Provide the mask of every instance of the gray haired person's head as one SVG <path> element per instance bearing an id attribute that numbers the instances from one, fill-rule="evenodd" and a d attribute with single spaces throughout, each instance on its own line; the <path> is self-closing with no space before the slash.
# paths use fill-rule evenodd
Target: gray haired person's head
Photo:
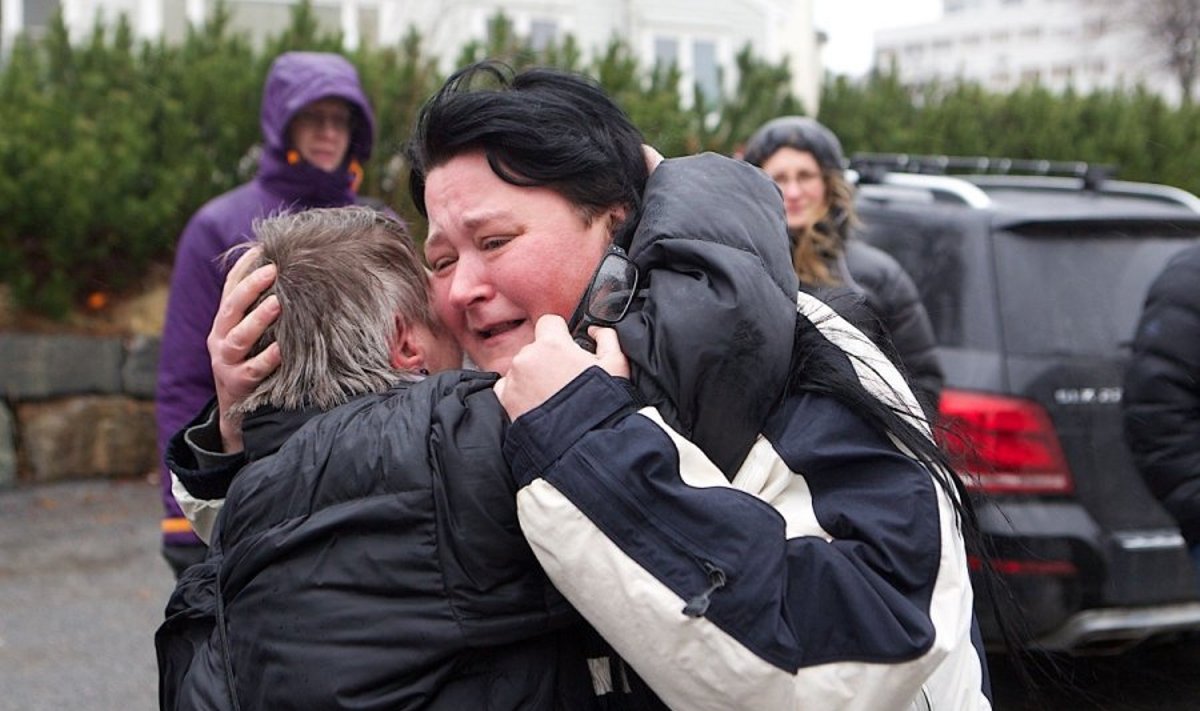
<path id="1" fill-rule="evenodd" d="M 365 206 L 309 210 L 256 221 L 251 245 L 261 248 L 256 266 L 275 264 L 278 273 L 273 285 L 259 299 L 275 294 L 280 303 L 280 314 L 253 349 L 254 354 L 278 341 L 282 364 L 253 393 L 233 407 L 234 412 L 247 412 L 266 405 L 288 410 L 333 408 L 360 394 L 385 390 L 400 380 L 413 378 L 415 374 L 393 369 L 390 351 L 400 325 L 422 324 L 437 332 L 440 328 L 430 306 L 427 273 L 403 224 Z"/>

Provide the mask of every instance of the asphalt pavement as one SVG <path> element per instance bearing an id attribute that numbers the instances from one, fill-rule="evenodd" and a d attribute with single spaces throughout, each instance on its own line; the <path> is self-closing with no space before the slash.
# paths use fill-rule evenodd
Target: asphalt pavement
<path id="1" fill-rule="evenodd" d="M 153 635 L 174 582 L 171 571 L 158 553 L 160 507 L 156 485 L 141 480 L 76 482 L 0 492 L 0 711 L 33 711 L 71 709 L 102 711 L 151 711 L 157 708 L 157 679 Z"/>
<path id="2" fill-rule="evenodd" d="M 159 504 L 157 486 L 149 481 L 91 481 L 0 491 L 0 711 L 33 711 L 73 709 L 92 711 L 153 711 L 157 706 L 157 679 L 153 638 L 174 579 L 159 553 Z M 1039 688 L 1022 690 L 1004 657 L 991 659 L 996 708 L 1002 711 L 1180 711 L 1200 708 L 1200 640 L 1192 638 L 1161 645 L 1146 646 L 1112 657 L 1043 660 L 1033 665 Z"/>

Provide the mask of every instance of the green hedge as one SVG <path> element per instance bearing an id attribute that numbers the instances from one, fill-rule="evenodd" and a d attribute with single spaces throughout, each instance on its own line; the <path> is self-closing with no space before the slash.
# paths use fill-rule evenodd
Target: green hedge
<path id="1" fill-rule="evenodd" d="M 20 38 L 0 69 L 0 277 L 20 307 L 61 316 L 90 293 L 133 289 L 152 263 L 169 263 L 178 234 L 194 210 L 206 200 L 248 179 L 255 170 L 253 149 L 259 138 L 257 108 L 266 69 L 279 52 L 294 49 L 341 51 L 341 36 L 321 33 L 309 4 L 295 6 L 290 25 L 260 48 L 229 30 L 229 12 L 220 5 L 203 28 L 191 30 L 181 45 L 135 41 L 125 21 L 106 29 L 98 25 L 87 40 L 71 44 L 60 18 L 39 41 Z M 913 95 L 891 75 L 876 75 L 863 83 L 831 78 L 823 90 L 820 118 L 840 135 L 848 151 L 922 152 L 1086 160 L 1120 164 L 1122 177 L 1163 182 L 1200 191 L 1192 166 L 1200 163 L 1196 107 L 1172 108 L 1142 90 L 1058 96 L 1034 86 L 1001 96 L 968 84 L 929 87 Z M 736 58 L 739 83 L 730 97 L 704 97 L 693 91 L 685 103 L 675 69 L 640 66 L 628 45 L 616 40 L 589 63 L 571 38 L 538 54 L 529 50 L 502 15 L 490 26 L 490 41 L 463 47 L 458 62 L 499 56 L 516 67 L 545 63 L 590 73 L 624 106 L 649 140 L 668 156 L 707 150 L 732 153 L 763 120 L 805 110 L 789 92 L 786 66 L 755 61 L 747 47 Z M 412 222 L 418 236 L 424 229 L 409 200 L 401 150 L 420 104 L 444 79 L 414 33 L 395 47 L 363 49 L 347 54 L 358 67 L 378 118 L 377 148 L 362 191 L 385 201 Z"/>
<path id="2" fill-rule="evenodd" d="M 1005 95 L 987 92 L 975 84 L 959 83 L 928 86 L 914 94 L 900 85 L 894 75 L 876 74 L 860 85 L 839 77 L 824 86 L 820 118 L 838 133 L 847 152 L 898 152 L 1086 161 L 1116 166 L 1122 179 L 1167 183 L 1200 193 L 1200 172 L 1194 170 L 1200 157 L 1200 111 L 1194 103 L 1172 108 L 1159 97 L 1139 87 L 1123 91 L 1100 91 L 1085 95 L 1069 91 L 1059 95 L 1032 84 Z"/>

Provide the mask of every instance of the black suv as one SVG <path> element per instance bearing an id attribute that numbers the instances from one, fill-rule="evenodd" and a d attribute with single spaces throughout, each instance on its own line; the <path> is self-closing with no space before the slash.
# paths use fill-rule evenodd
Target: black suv
<path id="1" fill-rule="evenodd" d="M 938 337 L 946 381 L 940 409 L 945 445 L 962 464 L 970 488 L 982 494 L 981 518 L 998 555 L 992 563 L 1009 583 L 1025 615 L 1031 647 L 1076 653 L 1115 652 L 1144 640 L 1200 628 L 1200 587 L 1184 542 L 1174 522 L 1144 486 L 1123 443 L 1120 407 L 1122 378 L 1136 324 L 1149 284 L 1175 252 L 1200 240 L 1200 198 L 1163 185 L 1114 181 L 1087 165 L 860 154 L 850 165 L 860 175 L 857 206 L 866 240 L 892 254 L 916 281 Z M 986 640 L 999 641 L 993 615 L 982 602 L 979 610 Z"/>

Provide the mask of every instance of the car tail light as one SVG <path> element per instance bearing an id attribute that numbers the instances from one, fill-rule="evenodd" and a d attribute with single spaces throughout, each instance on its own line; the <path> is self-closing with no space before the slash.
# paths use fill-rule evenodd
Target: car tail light
<path id="1" fill-rule="evenodd" d="M 1053 425 L 1041 406 L 1029 400 L 947 389 L 943 391 L 940 402 L 940 440 L 968 488 L 994 494 L 1067 494 L 1073 490 L 1073 481 Z"/>
<path id="2" fill-rule="evenodd" d="M 1044 576 L 1067 577 L 1078 575 L 1078 567 L 1071 561 L 1057 560 L 1013 559 L 997 558 L 990 558 L 988 562 L 991 568 L 1002 575 L 1013 576 Z M 968 566 L 971 571 L 980 571 L 983 565 L 981 557 L 976 556 L 968 556 Z"/>

